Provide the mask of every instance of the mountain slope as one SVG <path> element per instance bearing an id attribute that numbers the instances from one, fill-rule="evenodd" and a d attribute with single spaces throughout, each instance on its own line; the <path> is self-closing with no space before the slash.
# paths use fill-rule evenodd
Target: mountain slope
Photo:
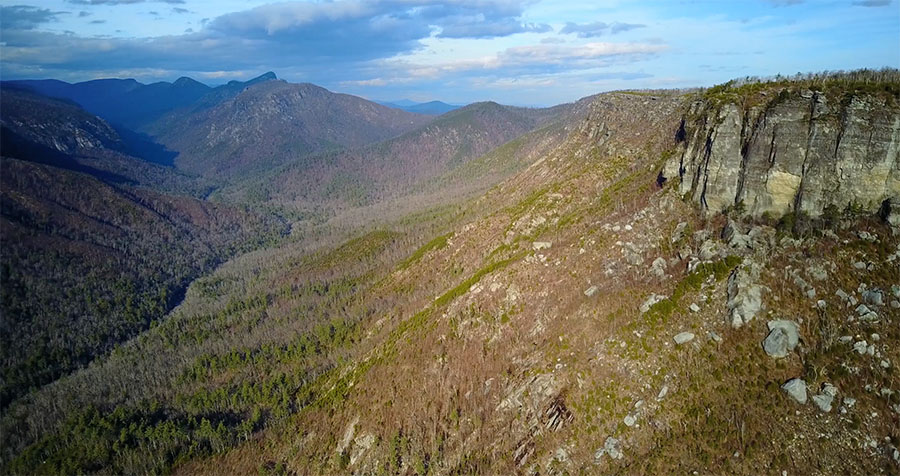
<path id="1" fill-rule="evenodd" d="M 734 221 L 735 216 L 704 215 L 682 199 L 676 186 L 658 187 L 658 173 L 667 159 L 679 154 L 679 120 L 695 97 L 614 93 L 597 97 L 587 120 L 570 141 L 478 201 L 510 205 L 470 221 L 427 244 L 373 285 L 370 296 L 403 296 L 362 325 L 353 359 L 299 391 L 303 409 L 232 452 L 180 468 L 183 474 L 277 469 L 304 474 L 384 473 L 389 474 L 684 474 L 759 474 L 770 470 L 795 474 L 889 474 L 898 470 L 898 390 L 893 368 L 898 360 L 899 244 L 896 231 L 871 214 L 842 214 L 834 231 L 809 228 L 794 236 L 786 225 Z M 849 87 L 845 99 L 881 100 L 886 98 Z M 248 374 L 264 368 L 249 360 L 237 367 Z M 797 329 L 799 338 L 777 333 L 785 326 Z M 802 387 L 802 404 L 786 392 Z M 785 351 L 769 350 L 780 340 Z"/>
<path id="2" fill-rule="evenodd" d="M 330 149 L 359 146 L 393 137 L 428 122 L 430 117 L 387 108 L 354 96 L 333 93 L 312 84 L 292 84 L 281 81 L 269 80 L 249 86 L 234 97 L 211 107 L 201 107 L 173 113 L 147 129 L 165 145 L 180 152 L 175 165 L 186 171 L 225 180 L 240 178 L 251 172 L 268 169 L 296 158 Z"/>
<path id="3" fill-rule="evenodd" d="M 566 117 L 572 108 L 570 104 L 546 109 L 529 109 L 504 106 L 494 103 L 476 103 L 440 116 L 431 123 L 392 139 L 363 147 L 322 154 L 304 158 L 262 175 L 258 178 L 221 191 L 215 196 L 228 202 L 245 202 L 264 201 L 301 210 L 314 210 L 325 205 L 341 208 L 362 206 L 405 194 L 425 181 L 437 178 L 510 141 L 555 119 Z"/>
<path id="4" fill-rule="evenodd" d="M 162 192 L 206 194 L 203 184 L 169 169 L 122 154 L 127 147 L 111 126 L 75 105 L 25 92 L 3 89 L 0 113 L 3 158 L 0 167 L 0 229 L 5 247 L 0 261 L 3 285 L 0 297 L 3 374 L 0 404 L 5 409 L 13 400 L 86 364 L 149 326 L 179 300 L 184 288 L 191 280 L 239 250 L 245 249 L 278 228 L 270 220 L 185 196 L 171 195 Z"/>
<path id="5" fill-rule="evenodd" d="M 167 192 L 182 193 L 200 197 L 209 193 L 210 185 L 205 182 L 152 162 L 167 153 L 162 147 L 146 138 L 133 133 L 124 137 L 122 132 L 73 103 L 43 96 L 24 90 L 6 88 L 2 89 L 0 100 L 0 124 L 3 155 L 89 174 L 108 182 L 144 186 Z"/>
<path id="6" fill-rule="evenodd" d="M 5 81 L 3 85 L 31 90 L 36 93 L 50 97 L 68 99 L 80 105 L 88 111 L 99 116 L 112 123 L 132 128 L 138 128 L 158 118 L 170 110 L 191 104 L 210 92 L 211 88 L 190 78 L 182 77 L 173 83 L 161 82 L 145 85 L 132 79 L 106 79 L 94 80 L 72 84 L 54 80 L 31 80 Z"/>
<path id="7" fill-rule="evenodd" d="M 376 223 L 339 245 L 328 225 L 297 240 L 241 256 L 191 286 L 183 303 L 161 323 L 86 370 L 60 380 L 15 403 L 1 418 L 5 472 L 233 474 L 795 474 L 893 474 L 900 468 L 900 396 L 895 367 L 900 360 L 900 267 L 900 232 L 870 210 L 850 207 L 825 226 L 795 227 L 788 214 L 753 218 L 734 207 L 725 214 L 712 212 L 682 195 L 678 178 L 660 172 L 707 140 L 687 141 L 680 124 L 706 108 L 704 95 L 674 91 L 604 93 L 579 104 L 578 123 L 560 126 L 566 138 L 529 132 L 527 144 L 553 144 L 525 167 L 479 197 L 418 210 L 400 219 Z M 836 103 L 892 101 L 900 96 L 860 84 L 844 85 Z M 527 160 L 531 146 L 515 146 L 510 153 L 524 158 L 495 157 L 499 164 Z M 742 156 L 739 148 L 717 157 L 727 164 Z M 740 109 L 753 104 L 738 95 L 726 102 Z M 821 84 L 791 86 L 790 96 L 803 87 L 826 88 Z M 772 98 L 775 87 L 755 85 Z"/>

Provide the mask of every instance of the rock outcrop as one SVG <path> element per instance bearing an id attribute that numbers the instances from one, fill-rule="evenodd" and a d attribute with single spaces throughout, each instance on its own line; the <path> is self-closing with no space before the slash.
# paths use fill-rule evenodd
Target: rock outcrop
<path id="1" fill-rule="evenodd" d="M 707 212 L 716 213 L 735 206 L 752 216 L 768 215 L 779 217 L 792 212 L 802 212 L 814 217 L 821 216 L 830 207 L 842 212 L 849 206 L 869 212 L 878 212 L 897 221 L 895 207 L 900 195 L 900 109 L 895 98 L 859 92 L 835 92 L 771 90 L 750 98 L 737 99 L 735 95 L 719 98 L 710 95 L 692 105 L 676 136 L 681 142 L 683 149 L 666 163 L 661 175 L 666 179 L 680 178 L 680 191 Z"/>

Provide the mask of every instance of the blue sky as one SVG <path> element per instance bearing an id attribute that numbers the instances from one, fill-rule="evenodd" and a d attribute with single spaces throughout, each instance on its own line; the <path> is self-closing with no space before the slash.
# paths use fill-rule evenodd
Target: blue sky
<path id="1" fill-rule="evenodd" d="M 48 78 L 76 81 L 105 77 L 132 77 L 143 82 L 176 79 L 184 74 L 209 84 L 250 78 L 270 70 L 291 82 L 312 82 L 330 89 L 376 99 L 442 100 L 457 104 L 489 99 L 508 104 L 550 105 L 613 89 L 708 86 L 738 77 L 900 65 L 900 0 L 572 0 L 568 1 L 528 0 L 339 0 L 328 2 L 283 2 L 220 0 L 0 0 L 0 73 L 3 79 Z"/>

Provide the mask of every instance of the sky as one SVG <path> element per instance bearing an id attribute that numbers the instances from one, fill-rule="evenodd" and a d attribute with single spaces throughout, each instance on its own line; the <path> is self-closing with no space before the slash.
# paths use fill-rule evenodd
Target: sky
<path id="1" fill-rule="evenodd" d="M 457 105 L 488 99 L 507 104 L 536 106 L 558 104 L 608 90 L 711 86 L 734 78 L 861 68 L 900 67 L 900 0 L 444 0 L 346 0 L 320 1 L 193 0 L 0 0 L 0 79 L 59 79 L 71 82 L 110 77 L 134 78 L 142 82 L 171 81 L 185 75 L 211 85 L 252 78 L 270 70 L 289 82 L 311 82 L 333 90 L 379 100 L 440 100 Z"/>

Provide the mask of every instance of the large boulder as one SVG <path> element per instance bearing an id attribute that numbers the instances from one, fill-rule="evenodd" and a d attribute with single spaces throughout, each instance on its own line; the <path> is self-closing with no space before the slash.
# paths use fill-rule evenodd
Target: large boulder
<path id="1" fill-rule="evenodd" d="M 767 322 L 767 326 L 770 332 L 762 344 L 765 351 L 768 355 L 774 358 L 784 358 L 795 349 L 799 342 L 799 333 L 797 324 L 793 321 L 787 320 L 775 320 Z"/>
<path id="2" fill-rule="evenodd" d="M 790 397 L 799 403 L 805 405 L 807 402 L 807 390 L 806 383 L 803 379 L 795 378 L 788 381 L 780 387 L 786 392 Z"/>

